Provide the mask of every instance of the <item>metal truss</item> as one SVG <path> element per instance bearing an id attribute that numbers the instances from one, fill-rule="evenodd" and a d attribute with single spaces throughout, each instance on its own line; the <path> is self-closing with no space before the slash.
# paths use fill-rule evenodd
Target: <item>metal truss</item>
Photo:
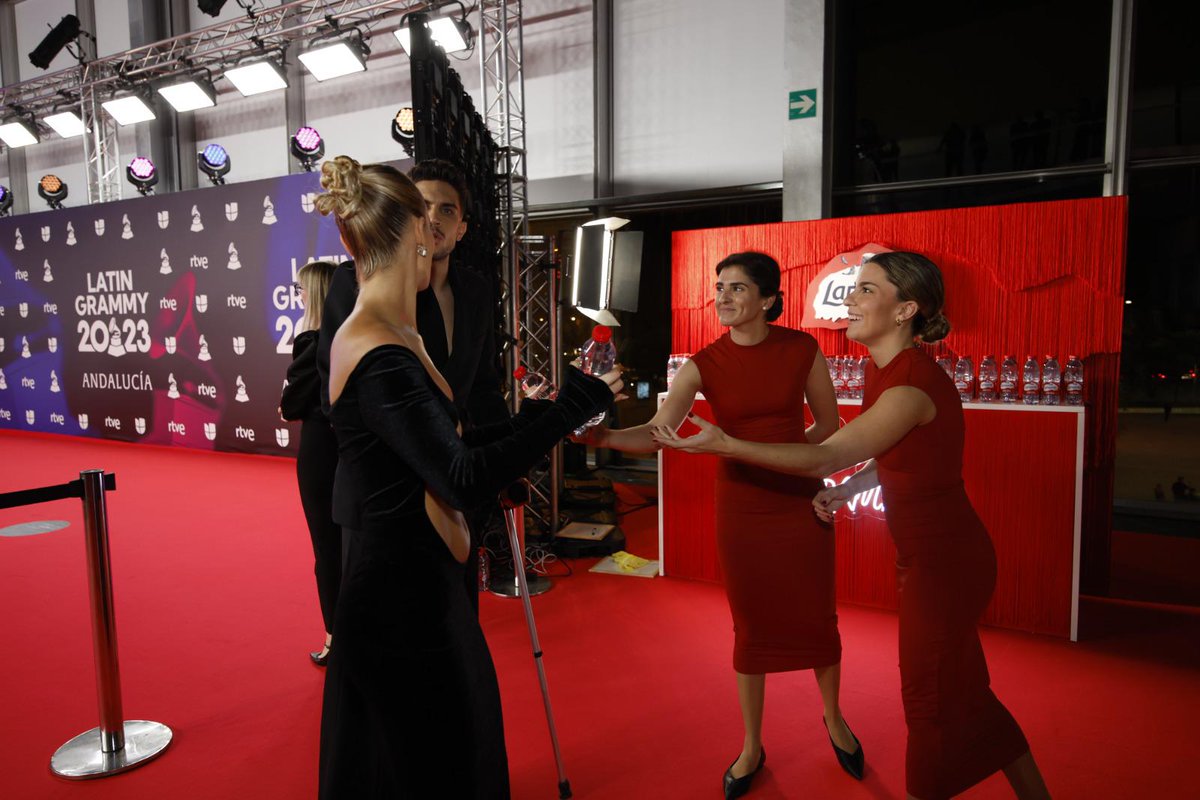
<path id="1" fill-rule="evenodd" d="M 522 9 L 521 0 L 479 0 L 478 39 L 481 93 L 480 113 L 498 144 L 497 186 L 504 284 L 507 290 L 505 306 L 506 329 L 514 343 L 509 352 L 509 372 L 521 363 L 559 383 L 559 365 L 557 279 L 553 240 L 528 235 L 528 217 L 523 60 Z M 558 530 L 558 504 L 561 481 L 561 448 L 552 453 L 549 470 L 531 473 L 531 482 L 536 501 L 526 506 L 528 512 L 539 520 L 548 536 Z M 511 395 L 514 411 L 519 401 L 519 392 L 514 384 Z"/>
<path id="2" fill-rule="evenodd" d="M 289 42 L 344 29 L 358 28 L 367 39 L 373 25 L 408 12 L 427 8 L 435 4 L 410 0 L 301 0 L 256 10 L 243 17 L 105 57 L 85 61 L 78 66 L 0 88 L 0 107 L 8 107 L 22 117 L 39 117 L 57 110 L 77 107 L 90 132 L 83 137 L 90 201 L 119 200 L 121 189 L 116 158 L 119 154 L 115 126 L 98 106 L 114 94 L 146 87 L 165 77 L 201 72 L 216 73 L 250 57 L 272 55 L 281 57 Z"/>

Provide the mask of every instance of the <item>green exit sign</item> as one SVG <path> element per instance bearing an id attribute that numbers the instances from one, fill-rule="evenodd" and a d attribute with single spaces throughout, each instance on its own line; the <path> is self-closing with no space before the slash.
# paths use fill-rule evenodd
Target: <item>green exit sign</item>
<path id="1" fill-rule="evenodd" d="M 798 119 L 815 117 L 817 113 L 817 88 L 789 92 L 788 119 Z"/>

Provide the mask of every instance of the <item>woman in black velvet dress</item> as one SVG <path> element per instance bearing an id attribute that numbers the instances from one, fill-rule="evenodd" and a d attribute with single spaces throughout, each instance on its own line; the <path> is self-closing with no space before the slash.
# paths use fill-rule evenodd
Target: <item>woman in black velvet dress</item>
<path id="1" fill-rule="evenodd" d="M 335 520 L 355 507 L 363 529 L 349 532 L 350 544 L 333 630 L 336 641 L 326 679 L 321 737 L 320 798 L 508 798 L 509 786 L 498 685 L 487 645 L 460 578 L 470 539 L 460 511 L 494 499 L 498 491 L 526 472 L 576 426 L 605 408 L 622 385 L 615 371 L 598 380 L 571 369 L 556 402 L 525 404 L 514 418 L 496 426 L 477 428 L 461 438 L 447 384 L 431 363 L 416 329 L 416 293 L 429 283 L 432 244 L 422 196 L 406 177 L 387 165 L 365 165 L 342 155 L 322 165 L 322 186 L 328 191 L 316 200 L 321 213 L 334 215 L 346 248 L 354 258 L 360 287 L 356 305 L 332 342 L 329 385 L 332 422 L 338 437 L 340 465 L 335 487 Z"/>
<path id="2" fill-rule="evenodd" d="M 304 311 L 293 344 L 293 361 L 289 366 L 280 404 L 282 419 L 302 421 L 297 458 L 297 474 L 299 493 L 313 547 L 316 583 L 325 632 L 324 647 L 309 656 L 317 666 L 325 666 L 332 639 L 331 633 L 342 568 L 342 529 L 333 521 L 332 506 L 333 485 L 337 462 L 337 443 L 332 428 L 321 407 L 319 375 L 315 364 L 322 308 L 337 265 L 329 262 L 315 261 L 302 266 L 296 275 Z"/>

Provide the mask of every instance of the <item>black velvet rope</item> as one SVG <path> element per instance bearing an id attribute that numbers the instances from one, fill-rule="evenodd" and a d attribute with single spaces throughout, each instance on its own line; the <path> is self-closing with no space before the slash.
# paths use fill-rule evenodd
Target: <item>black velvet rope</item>
<path id="1" fill-rule="evenodd" d="M 0 494 L 0 509 L 2 509 L 72 498 L 83 498 L 83 480 L 76 480 L 68 483 L 54 486 L 44 487 Z M 103 477 L 103 486 L 106 491 L 115 491 L 116 487 L 115 474 L 106 472 Z"/>

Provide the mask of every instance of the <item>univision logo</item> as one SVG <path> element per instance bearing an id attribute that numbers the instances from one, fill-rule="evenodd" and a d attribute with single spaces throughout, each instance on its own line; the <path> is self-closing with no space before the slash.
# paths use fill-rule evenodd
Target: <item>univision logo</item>
<path id="1" fill-rule="evenodd" d="M 146 430 L 146 419 L 141 417 L 137 417 L 134 421 L 135 425 L 135 429 L 138 434 L 141 435 L 145 434 Z"/>
<path id="2" fill-rule="evenodd" d="M 28 409 L 26 412 L 26 421 L 28 425 L 34 425 L 36 419 L 34 410 Z"/>
<path id="3" fill-rule="evenodd" d="M 290 440 L 290 434 L 288 428 L 277 428 L 275 431 L 276 439 L 278 446 L 285 449 L 289 444 Z"/>
<path id="4" fill-rule="evenodd" d="M 43 242 L 49 242 L 51 235 L 51 230 L 50 226 L 42 226 L 40 230 L 41 237 Z"/>
<path id="5" fill-rule="evenodd" d="M 175 336 L 166 336 L 164 342 L 165 349 L 168 354 L 176 354 L 177 341 Z"/>
<path id="6" fill-rule="evenodd" d="M 94 226 L 95 232 L 97 236 L 103 236 L 105 232 L 105 220 L 101 218 L 94 221 Z"/>
<path id="7" fill-rule="evenodd" d="M 20 317 L 24 318 L 28 316 L 28 302 L 20 302 L 18 308 Z"/>
<path id="8" fill-rule="evenodd" d="M 57 350 L 57 337 L 48 337 L 47 341 L 48 349 L 49 353 L 55 353 Z"/>
<path id="9" fill-rule="evenodd" d="M 244 336 L 236 336 L 232 338 L 233 349 L 236 355 L 242 355 L 245 353 L 246 345 L 246 341 Z"/>
<path id="10" fill-rule="evenodd" d="M 77 417 L 78 423 L 81 430 L 86 430 L 89 425 L 89 418 L 88 414 L 84 413 L 80 413 Z"/>
<path id="11" fill-rule="evenodd" d="M 203 313 L 207 311 L 208 305 L 208 299 L 206 294 L 201 294 L 195 296 L 195 302 L 196 308 L 199 313 Z"/>
<path id="12" fill-rule="evenodd" d="M 169 225 L 169 210 L 162 210 L 157 212 L 157 221 L 160 229 L 166 229 Z"/>
<path id="13" fill-rule="evenodd" d="M 228 221 L 236 221 L 238 214 L 238 202 L 230 202 L 225 204 L 224 208 L 225 216 Z"/>
<path id="14" fill-rule="evenodd" d="M 306 213 L 312 213 L 315 208 L 315 200 L 317 193 L 313 192 L 308 193 L 302 193 L 300 196 L 300 203 L 302 210 Z"/>
<path id="15" fill-rule="evenodd" d="M 206 422 L 203 425 L 204 435 L 210 442 L 216 439 L 216 425 L 212 422 Z"/>

